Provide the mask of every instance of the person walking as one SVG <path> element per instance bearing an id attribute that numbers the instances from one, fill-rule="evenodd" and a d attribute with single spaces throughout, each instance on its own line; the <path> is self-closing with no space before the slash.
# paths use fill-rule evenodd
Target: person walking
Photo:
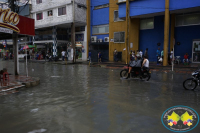
<path id="1" fill-rule="evenodd" d="M 144 55 L 144 57 L 145 55 L 148 60 L 148 48 L 146 48 Z"/>
<path id="2" fill-rule="evenodd" d="M 163 51 L 162 49 L 161 54 L 162 60 L 164 56 L 164 49 Z"/>
<path id="3" fill-rule="evenodd" d="M 88 57 L 90 64 L 91 62 L 91 51 L 89 51 L 89 55 Z"/>
<path id="4" fill-rule="evenodd" d="M 141 59 L 143 57 L 143 53 L 141 49 L 140 51 Z"/>
<path id="5" fill-rule="evenodd" d="M 62 57 L 62 61 L 64 61 L 66 53 L 63 49 L 61 53 Z"/>
<path id="6" fill-rule="evenodd" d="M 98 59 L 99 63 L 102 63 L 101 59 L 102 57 L 102 55 L 100 51 L 98 54 Z"/>
<path id="7" fill-rule="evenodd" d="M 158 48 L 158 50 L 156 52 L 157 61 L 157 65 L 159 65 L 159 59 L 161 52 L 160 53 L 160 48 Z"/>
<path id="8" fill-rule="evenodd" d="M 118 55 L 116 48 L 114 51 L 114 61 L 117 62 L 118 61 L 117 57 L 117 53 Z"/>

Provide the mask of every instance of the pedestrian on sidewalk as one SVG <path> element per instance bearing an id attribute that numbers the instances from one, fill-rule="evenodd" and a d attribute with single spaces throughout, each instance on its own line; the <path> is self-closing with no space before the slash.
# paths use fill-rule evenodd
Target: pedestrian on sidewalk
<path id="1" fill-rule="evenodd" d="M 101 59 L 102 57 L 102 55 L 100 51 L 98 54 L 98 62 L 101 63 L 102 63 Z"/>
<path id="2" fill-rule="evenodd" d="M 88 57 L 90 64 L 91 62 L 91 51 L 89 51 Z"/>
<path id="3" fill-rule="evenodd" d="M 118 55 L 116 48 L 114 51 L 114 61 L 117 62 L 118 61 L 117 57 L 117 53 Z"/>
<path id="4" fill-rule="evenodd" d="M 148 60 L 148 48 L 146 48 L 144 55 L 144 57 L 145 55 Z"/>
<path id="5" fill-rule="evenodd" d="M 143 53 L 141 49 L 140 51 L 141 59 L 143 57 Z"/>
<path id="6" fill-rule="evenodd" d="M 162 49 L 161 54 L 162 60 L 164 57 L 164 49 L 163 51 Z"/>
<path id="7" fill-rule="evenodd" d="M 64 61 L 66 53 L 63 49 L 61 53 L 62 57 L 62 61 Z"/>
<path id="8" fill-rule="evenodd" d="M 156 53 L 157 61 L 157 65 L 159 65 L 159 60 L 161 52 L 160 53 L 160 48 L 158 48 L 157 52 L 156 50 L 157 55 Z"/>

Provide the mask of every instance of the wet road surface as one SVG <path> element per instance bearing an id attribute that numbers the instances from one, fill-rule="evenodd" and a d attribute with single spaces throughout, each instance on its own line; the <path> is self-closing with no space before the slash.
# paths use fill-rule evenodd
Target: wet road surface
<path id="1" fill-rule="evenodd" d="M 38 63 L 29 63 L 29 75 L 35 77 L 40 77 L 41 82 L 40 85 L 35 87 L 26 89 L 18 93 L 0 97 L 0 133 L 75 133 L 162 133 L 166 133 L 171 132 L 162 125 L 161 118 L 162 115 L 165 110 L 173 106 L 182 105 L 188 106 L 194 109 L 200 114 L 200 88 L 198 88 L 194 91 L 187 91 L 182 88 L 182 83 L 186 78 L 191 77 L 190 74 L 179 74 L 152 72 L 152 78 L 148 82 L 137 79 L 131 79 L 125 80 L 119 78 L 120 69 L 110 69 L 94 67 L 89 67 L 86 65 L 60 65 L 48 63 L 44 64 Z M 5 67 L 8 68 L 8 72 L 13 73 L 13 62 L 4 61 L 0 61 L 0 69 Z M 20 63 L 20 74 L 25 75 L 25 63 Z M 198 133 L 200 130 L 200 125 L 199 125 L 190 132 L 192 133 Z"/>

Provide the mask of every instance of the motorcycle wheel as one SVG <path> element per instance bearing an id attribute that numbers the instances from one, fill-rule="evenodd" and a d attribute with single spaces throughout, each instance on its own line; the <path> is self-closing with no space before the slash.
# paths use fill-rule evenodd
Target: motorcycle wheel
<path id="1" fill-rule="evenodd" d="M 150 77 L 151 79 L 151 74 L 149 73 L 145 73 L 148 75 L 143 76 L 143 79 L 147 81 L 149 81 Z"/>
<path id="2" fill-rule="evenodd" d="M 120 77 L 125 78 L 123 79 L 128 79 L 128 70 L 125 69 L 120 72 Z"/>
<path id="3" fill-rule="evenodd" d="M 188 78 L 190 79 L 186 79 L 183 83 L 183 87 L 187 90 L 193 90 L 197 87 L 197 83 L 194 79 L 193 81 L 193 78 Z"/>

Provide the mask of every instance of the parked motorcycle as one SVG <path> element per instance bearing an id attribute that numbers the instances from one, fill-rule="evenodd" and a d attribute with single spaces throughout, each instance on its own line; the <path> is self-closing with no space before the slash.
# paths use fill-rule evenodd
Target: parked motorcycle
<path id="1" fill-rule="evenodd" d="M 143 79 L 147 81 L 151 78 L 151 74 L 150 69 L 144 70 L 143 68 L 142 71 L 140 67 L 132 67 L 131 74 L 130 72 L 130 77 L 137 78 L 135 77 L 139 77 L 141 79 Z M 124 68 L 120 73 L 120 76 L 125 79 L 128 79 L 129 78 L 128 73 L 129 69 L 129 65 L 125 67 Z M 139 71 L 140 69 L 141 71 L 141 75 L 140 77 Z"/>
<path id="2" fill-rule="evenodd" d="M 200 76 L 200 69 L 197 70 L 193 72 L 192 73 L 192 78 L 190 78 L 186 79 L 183 83 L 183 87 L 187 90 L 194 90 L 197 86 L 198 85 L 199 87 L 200 83 L 199 84 Z"/>

